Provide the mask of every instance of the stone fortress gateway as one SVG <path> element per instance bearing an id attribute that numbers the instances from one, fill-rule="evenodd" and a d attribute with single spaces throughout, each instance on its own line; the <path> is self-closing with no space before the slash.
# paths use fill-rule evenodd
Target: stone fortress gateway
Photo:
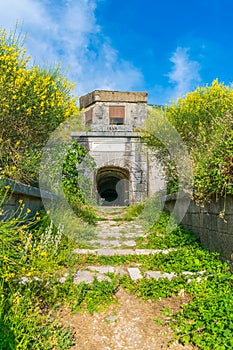
<path id="1" fill-rule="evenodd" d="M 163 188 L 165 182 L 161 173 L 161 168 L 157 162 L 149 157 L 150 152 L 143 143 L 137 130 L 142 126 L 146 117 L 147 107 L 147 92 L 127 92 L 96 90 L 85 95 L 80 98 L 80 108 L 85 109 L 83 116 L 86 125 L 90 126 L 90 131 L 86 132 L 72 132 L 72 139 L 87 147 L 90 154 L 95 160 L 97 168 L 95 173 L 91 174 L 98 203 L 104 205 L 127 205 L 145 200 L 149 196 Z"/>

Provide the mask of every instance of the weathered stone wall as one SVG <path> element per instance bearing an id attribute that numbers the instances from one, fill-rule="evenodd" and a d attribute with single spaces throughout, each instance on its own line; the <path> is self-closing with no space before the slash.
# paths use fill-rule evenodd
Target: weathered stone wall
<path id="1" fill-rule="evenodd" d="M 130 126 L 126 127 L 127 126 L 94 126 L 93 124 L 93 131 L 85 133 L 72 133 L 73 139 L 88 148 L 90 155 L 95 159 L 97 170 L 106 167 L 113 167 L 127 169 L 130 175 L 129 194 L 129 203 L 144 201 L 149 196 L 160 190 L 164 187 L 165 182 L 161 174 L 161 167 L 154 161 L 150 161 L 148 155 L 148 151 L 141 141 L 139 133 L 130 131 Z M 95 177 L 93 173 L 93 183 L 96 190 Z"/>
<path id="2" fill-rule="evenodd" d="M 86 110 L 86 112 L 91 111 L 92 117 L 92 124 L 108 125 L 110 121 L 109 120 L 109 107 L 114 106 L 119 106 L 124 107 L 125 110 L 124 125 L 131 125 L 135 127 L 139 126 L 143 126 L 142 125 L 146 117 L 146 106 L 144 103 L 134 102 L 115 102 L 117 101 L 111 102 L 104 102 L 100 101 L 102 102 L 96 102 L 94 106 L 93 105 L 89 106 Z"/>
<path id="3" fill-rule="evenodd" d="M 90 154 L 95 160 L 97 168 L 96 173 L 92 173 L 93 181 L 93 190 L 104 199 L 103 193 L 108 190 L 108 196 L 115 191 L 114 183 L 118 180 L 123 180 L 122 175 L 128 173 L 124 180 L 129 182 L 125 189 L 128 194 L 128 204 L 135 203 L 145 200 L 147 197 L 164 188 L 165 182 L 160 165 L 157 160 L 147 155 L 149 151 L 142 142 L 138 129 L 142 127 L 147 115 L 147 92 L 125 92 L 96 90 L 80 98 L 80 107 L 85 109 L 83 116 L 86 122 L 90 127 L 90 131 L 86 132 L 82 132 L 72 133 L 72 138 L 87 148 Z M 117 191 L 118 196 L 123 195 L 123 192 Z M 112 189 L 110 183 L 110 178 L 112 178 Z M 104 186 L 104 173 L 106 181 Z M 116 200 L 114 205 L 118 205 Z"/>
<path id="4" fill-rule="evenodd" d="M 26 215 L 28 217 L 32 216 L 39 210 L 43 209 L 43 201 L 47 201 L 56 200 L 56 196 L 52 194 L 45 191 L 40 191 L 40 189 L 10 180 L 7 180 L 4 185 L 10 188 L 10 192 L 9 199 L 5 202 L 0 214 L 0 220 L 7 216 L 11 216 L 15 214 L 17 215 L 21 212 L 22 215 Z M 20 203 L 22 199 L 24 206 L 23 211 L 19 210 L 22 205 Z M 30 213 L 27 212 L 27 209 L 30 209 Z"/>
<path id="5" fill-rule="evenodd" d="M 212 251 L 219 252 L 224 259 L 233 262 L 233 196 L 227 196 L 225 199 L 223 198 L 218 201 L 213 201 L 209 203 L 199 204 L 192 200 L 189 205 L 188 209 L 181 223 L 185 227 L 191 230 L 200 238 L 201 242 L 204 246 Z M 177 199 L 175 195 L 166 196 L 165 201 L 165 208 L 170 212 L 172 212 Z M 180 208 L 188 204 L 189 198 L 184 196 L 183 198 L 179 199 L 177 203 Z"/>
<path id="6" fill-rule="evenodd" d="M 81 97 L 80 98 L 80 108 L 86 108 L 92 104 L 99 101 L 106 102 L 126 102 L 147 103 L 147 98 L 148 94 L 145 92 L 130 92 L 114 91 L 100 90 L 96 90 L 94 91 L 89 93 Z"/>

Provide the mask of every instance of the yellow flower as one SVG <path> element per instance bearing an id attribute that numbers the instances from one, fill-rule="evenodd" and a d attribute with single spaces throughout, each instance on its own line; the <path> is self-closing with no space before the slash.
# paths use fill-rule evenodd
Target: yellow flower
<path id="1" fill-rule="evenodd" d="M 32 211 L 28 208 L 27 207 L 27 212 L 26 210 L 27 214 L 28 214 Z"/>
<path id="2" fill-rule="evenodd" d="M 13 303 L 17 305 L 19 305 L 20 301 L 20 297 L 18 293 L 15 293 L 14 296 Z"/>
<path id="3" fill-rule="evenodd" d="M 21 142 L 19 139 L 15 144 L 16 149 L 17 148 Z"/>

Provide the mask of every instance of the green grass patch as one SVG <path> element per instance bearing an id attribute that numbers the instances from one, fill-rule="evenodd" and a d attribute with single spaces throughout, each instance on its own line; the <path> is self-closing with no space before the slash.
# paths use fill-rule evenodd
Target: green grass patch
<path id="1" fill-rule="evenodd" d="M 144 208 L 144 204 L 142 201 L 142 203 L 131 205 L 128 208 L 127 206 L 126 212 L 122 217 L 123 220 L 128 221 L 132 221 L 137 217 L 140 215 Z"/>
<path id="2" fill-rule="evenodd" d="M 73 273 L 80 264 L 79 258 L 73 251 L 78 243 L 67 236 L 62 226 L 55 227 L 53 223 L 45 213 L 37 213 L 34 218 L 27 220 L 20 214 L 24 211 L 20 209 L 17 217 L 10 217 L 4 221 L 0 221 L 0 245 L 1 249 L 0 256 L 0 350 L 7 350 L 51 350 L 67 350 L 72 346 L 73 342 L 72 330 L 67 327 L 63 327 L 57 318 L 53 316 L 56 309 L 60 307 L 67 306 L 76 312 L 83 308 L 88 309 L 90 314 L 108 305 L 114 301 L 113 295 L 117 281 L 109 282 L 105 281 L 99 282 L 96 279 L 92 285 L 83 284 L 77 285 L 73 283 Z M 59 278 L 63 276 L 68 274 L 64 283 L 59 283 Z M 85 225 L 85 231 L 80 228 L 80 232 L 87 232 Z"/>
<path id="3" fill-rule="evenodd" d="M 166 213 L 161 213 L 156 222 L 149 229 L 146 237 L 141 237 L 137 239 L 137 247 L 141 248 L 152 249 L 164 249 L 177 247 L 192 246 L 194 242 L 199 242 L 198 238 L 190 231 L 180 226 L 177 226 L 174 222 L 172 231 L 166 232 L 166 228 L 170 219 Z"/>

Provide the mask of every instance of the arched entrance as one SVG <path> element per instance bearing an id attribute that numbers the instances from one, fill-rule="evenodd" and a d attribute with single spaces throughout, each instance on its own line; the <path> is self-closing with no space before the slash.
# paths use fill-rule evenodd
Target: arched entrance
<path id="1" fill-rule="evenodd" d="M 97 189 L 98 193 L 99 203 L 104 206 L 124 206 L 129 204 L 129 180 L 130 176 L 128 170 L 123 168 L 111 166 L 106 166 L 98 169 L 96 176 L 96 181 Z"/>

